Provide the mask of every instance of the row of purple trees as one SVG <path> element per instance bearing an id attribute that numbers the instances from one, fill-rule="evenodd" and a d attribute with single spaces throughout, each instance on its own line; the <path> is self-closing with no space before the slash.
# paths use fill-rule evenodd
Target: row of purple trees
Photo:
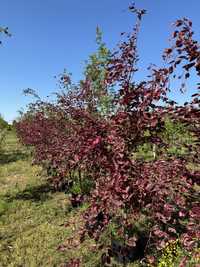
<path id="1" fill-rule="evenodd" d="M 192 23 L 186 18 L 179 20 L 174 24 L 175 30 L 172 36 L 172 46 L 164 51 L 163 56 L 165 67 L 159 68 L 152 65 L 149 69 L 150 75 L 141 82 L 134 81 L 134 75 L 138 70 L 137 40 L 144 11 L 131 6 L 130 10 L 136 14 L 137 19 L 136 24 L 131 34 L 126 35 L 114 53 L 110 53 L 100 41 L 98 53 L 91 58 L 85 73 L 85 78 L 77 85 L 73 84 L 69 75 L 65 73 L 61 78 L 61 83 L 65 89 L 62 93 L 57 94 L 57 99 L 52 103 L 39 100 L 29 106 L 29 110 L 24 114 L 16 125 L 18 136 L 24 144 L 34 146 L 35 163 L 41 164 L 49 170 L 53 184 L 58 187 L 73 180 L 78 175 L 80 183 L 84 183 L 84 179 L 89 179 L 92 183 L 91 191 L 86 195 L 90 206 L 84 213 L 85 226 L 80 230 L 80 242 L 88 235 L 98 241 L 102 233 L 110 224 L 114 224 L 118 235 L 124 242 L 125 246 L 120 252 L 124 260 L 130 256 L 129 247 L 137 248 L 138 244 L 143 240 L 142 257 L 147 256 L 155 247 L 159 250 L 165 246 L 166 242 L 179 238 L 180 242 L 186 249 L 190 250 L 196 246 L 200 237 L 200 231 L 198 222 L 200 218 L 200 209 L 198 205 L 198 198 L 199 172 L 191 170 L 188 166 L 190 162 L 195 166 L 199 164 L 200 138 L 200 102 L 199 83 L 190 101 L 181 106 L 169 98 L 170 83 L 174 79 L 181 80 L 181 90 L 183 91 L 186 79 L 190 78 L 190 73 L 200 75 L 200 50 L 199 43 L 193 39 Z M 166 118 L 184 125 L 190 132 L 194 140 L 191 144 L 183 144 L 188 152 L 187 157 L 168 156 L 165 152 L 169 145 L 162 137 Z M 137 152 L 138 147 L 146 143 L 150 143 L 160 148 L 159 158 L 149 161 L 145 161 L 132 156 Z M 135 234 L 135 224 L 141 217 L 145 217 L 146 225 L 145 232 Z M 102 260 L 105 264 L 110 262 L 111 253 L 107 253 Z"/>

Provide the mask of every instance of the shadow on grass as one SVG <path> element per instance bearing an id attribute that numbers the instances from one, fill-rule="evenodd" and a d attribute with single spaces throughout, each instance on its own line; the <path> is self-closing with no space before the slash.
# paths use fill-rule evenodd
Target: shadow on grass
<path id="1" fill-rule="evenodd" d="M 27 152 L 15 151 L 17 152 L 7 153 L 0 153 L 0 164 L 7 164 L 18 161 L 19 160 L 23 160 L 27 159 L 28 155 Z"/>
<path id="2" fill-rule="evenodd" d="M 10 194 L 5 195 L 6 200 L 9 202 L 11 202 L 15 200 L 30 200 L 34 202 L 44 202 L 50 199 L 52 199 L 51 193 L 55 192 L 50 185 L 46 184 L 41 184 L 43 185 L 35 186 L 30 186 L 28 187 L 24 190 L 19 192 L 14 195 L 8 195 Z"/>

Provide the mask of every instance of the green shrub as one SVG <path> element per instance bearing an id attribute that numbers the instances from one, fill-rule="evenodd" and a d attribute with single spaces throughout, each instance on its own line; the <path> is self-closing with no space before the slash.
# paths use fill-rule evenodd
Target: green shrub
<path id="1" fill-rule="evenodd" d="M 183 124 L 178 122 L 174 122 L 167 118 L 165 122 L 165 129 L 162 134 L 162 136 L 164 139 L 169 145 L 168 149 L 167 150 L 167 154 L 177 156 L 182 156 L 187 153 L 187 148 L 186 150 L 185 144 L 187 144 L 188 145 L 193 143 L 194 139 L 192 135 L 188 129 Z"/>
<path id="2" fill-rule="evenodd" d="M 159 258 L 157 267 L 168 267 L 191 266 L 200 266 L 198 265 L 200 262 L 200 248 L 195 249 L 191 252 L 186 251 L 181 247 L 180 242 L 177 238 L 176 240 L 169 242 L 163 250 L 160 258 Z"/>
<path id="3" fill-rule="evenodd" d="M 5 121 L 1 115 L 0 116 L 0 129 L 5 129 L 9 127 L 9 124 Z"/>
<path id="4" fill-rule="evenodd" d="M 156 267 L 172 267 L 176 266 L 177 260 L 181 255 L 181 251 L 179 243 L 179 242 L 178 238 L 177 240 L 169 242 L 164 249 L 163 249 L 161 258 L 159 259 L 158 266 Z"/>
<path id="5" fill-rule="evenodd" d="M 87 195 L 89 194 L 94 185 L 94 181 L 92 181 L 92 179 L 87 176 L 81 177 L 81 179 L 79 179 L 76 175 L 73 180 L 73 184 L 71 188 L 69 189 L 70 193 L 78 194 Z"/>
<path id="6" fill-rule="evenodd" d="M 7 129 L 0 129 L 0 154 L 3 148 L 3 146 L 5 139 L 7 131 Z"/>

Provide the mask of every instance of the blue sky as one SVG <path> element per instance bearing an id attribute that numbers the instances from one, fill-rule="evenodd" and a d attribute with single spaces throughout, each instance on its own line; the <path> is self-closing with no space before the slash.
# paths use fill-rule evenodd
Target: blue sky
<path id="1" fill-rule="evenodd" d="M 22 90 L 29 87 L 36 89 L 41 96 L 46 96 L 57 89 L 55 76 L 62 72 L 64 68 L 72 72 L 75 82 L 81 78 L 85 60 L 95 51 L 95 33 L 97 24 L 102 29 L 105 41 L 108 47 L 112 49 L 120 39 L 120 32 L 129 31 L 134 23 L 134 18 L 127 10 L 130 1 L 126 0 L 31 0 L 1 0 L 0 17 L 0 26 L 8 26 L 12 36 L 11 38 L 3 38 L 3 44 L 0 48 L 0 112 L 6 120 L 10 121 L 17 116 L 17 111 L 24 106 L 31 100 L 23 96 Z M 135 3 L 141 8 L 145 8 L 148 12 L 144 19 L 140 36 L 139 46 L 139 50 L 141 58 L 141 69 L 140 78 L 145 72 L 145 67 L 150 63 L 161 64 L 160 57 L 164 48 L 168 46 L 168 41 L 171 30 L 171 23 L 177 19 L 185 16 L 192 20 L 197 39 L 199 39 L 200 19 L 199 20 L 200 0 L 170 0 L 166 1 L 160 0 L 139 0 Z M 175 97 L 181 101 L 185 100 L 192 91 L 194 85 L 191 81 L 189 91 L 184 97 L 174 92 Z"/>

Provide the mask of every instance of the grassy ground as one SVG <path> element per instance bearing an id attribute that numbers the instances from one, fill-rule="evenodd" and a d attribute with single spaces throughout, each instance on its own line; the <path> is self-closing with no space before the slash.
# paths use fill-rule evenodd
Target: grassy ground
<path id="1" fill-rule="evenodd" d="M 69 203 L 65 194 L 61 192 L 54 193 L 46 182 L 46 180 L 40 168 L 31 164 L 31 158 L 28 151 L 18 143 L 14 134 L 10 133 L 6 139 L 3 150 L 0 155 L 0 267 L 15 267 L 19 266 L 28 267 L 59 266 L 67 261 L 74 256 L 85 256 L 86 260 L 89 254 L 88 251 L 90 244 L 86 244 L 79 248 L 79 255 L 76 255 L 78 250 L 70 251 L 66 250 L 63 252 L 58 251 L 57 248 L 60 244 L 65 243 L 67 238 L 77 231 L 73 224 L 64 227 L 63 224 L 71 221 L 80 222 L 80 216 L 81 210 L 85 208 L 70 211 Z M 92 262 L 92 256 L 88 261 L 92 263 L 86 266 L 94 266 Z"/>
<path id="2" fill-rule="evenodd" d="M 78 230 L 81 223 L 81 214 L 85 207 L 85 205 L 78 209 L 71 209 L 69 201 L 66 195 L 62 192 L 54 192 L 47 183 L 45 175 L 40 168 L 31 164 L 32 159 L 29 150 L 19 144 L 14 133 L 10 132 L 7 136 L 2 151 L 0 151 L 0 267 L 45 267 L 62 266 L 72 258 L 81 258 L 84 267 L 100 267 L 100 255 L 104 252 L 100 250 L 96 252 L 95 244 L 90 240 L 87 240 L 80 245 L 78 241 Z M 134 264 L 128 264 L 127 267 L 140 266 L 135 262 Z M 104 236 L 104 243 L 109 242 L 107 236 Z M 112 266 L 118 267 L 123 266 L 118 263 Z M 60 250 L 56 249 L 62 245 Z M 197 265 L 187 265 L 191 267 Z M 73 237 L 73 240 L 68 239 Z M 161 266 L 168 267 L 168 265 Z"/>
<path id="3" fill-rule="evenodd" d="M 2 151 L 0 151 L 0 267 L 53 267 L 61 266 L 72 258 L 81 258 L 84 267 L 99 267 L 101 251 L 94 253 L 95 245 L 91 240 L 87 240 L 80 245 L 78 241 L 77 231 L 81 223 L 81 214 L 85 207 L 85 205 L 78 209 L 71 209 L 67 196 L 62 192 L 54 192 L 47 183 L 46 178 L 40 167 L 34 166 L 31 163 L 32 159 L 29 150 L 21 146 L 17 140 L 14 133 L 9 133 L 6 138 Z M 71 249 L 67 249 L 70 242 L 69 238 L 74 238 L 70 245 Z M 63 251 L 56 250 L 61 244 Z M 127 266 L 137 266 L 135 264 Z M 122 265 L 116 264 L 117 267 Z"/>

